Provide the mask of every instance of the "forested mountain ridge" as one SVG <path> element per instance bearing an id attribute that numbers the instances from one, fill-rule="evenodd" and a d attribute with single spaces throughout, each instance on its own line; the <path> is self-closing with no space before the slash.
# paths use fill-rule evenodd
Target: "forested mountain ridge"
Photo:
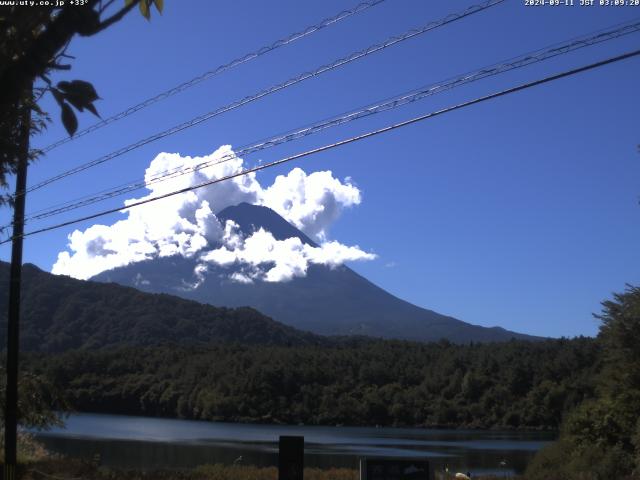
<path id="1" fill-rule="evenodd" d="M 364 335 L 380 338 L 425 341 L 437 341 L 443 338 L 459 343 L 505 341 L 512 339 L 537 340 L 541 338 L 505 330 L 500 327 L 485 327 L 473 324 L 414 305 L 391 294 L 344 265 L 333 267 L 310 264 L 305 276 L 281 282 L 256 281 L 252 283 L 242 283 L 228 280 L 239 264 L 223 267 L 210 264 L 204 279 L 194 273 L 198 260 L 175 255 L 134 263 L 98 274 L 92 279 L 104 282 L 114 282 L 150 292 L 162 292 L 217 306 L 235 307 L 248 305 L 284 324 L 322 335 Z M 231 220 L 238 224 L 245 237 L 262 228 L 279 240 L 296 237 L 306 244 L 315 245 L 312 240 L 270 208 L 242 203 L 227 208 L 217 214 L 220 220 Z M 193 288 L 184 289 L 184 285 L 197 285 Z"/>
<path id="2" fill-rule="evenodd" d="M 25 350 L 34 350 L 46 352 L 58 352 L 70 349 L 90 349 L 128 345 L 158 345 L 170 343 L 184 345 L 208 344 L 213 342 L 230 343 L 289 345 L 308 345 L 326 342 L 324 338 L 283 325 L 250 308 L 219 308 L 164 294 L 145 293 L 132 288 L 119 285 L 77 280 L 69 277 L 52 275 L 26 263 L 23 268 L 21 334 L 21 347 Z M 6 323 L 9 264 L 0 261 L 0 330 L 0 342 L 6 343 Z"/>

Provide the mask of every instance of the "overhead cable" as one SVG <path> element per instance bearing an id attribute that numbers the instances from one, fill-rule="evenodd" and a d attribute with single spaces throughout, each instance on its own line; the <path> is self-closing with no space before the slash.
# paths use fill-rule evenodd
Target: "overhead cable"
<path id="1" fill-rule="evenodd" d="M 264 55 L 277 49 L 293 43 L 340 21 L 364 11 L 385 1 L 386 0 L 371 0 L 360 3 L 351 9 L 342 11 L 335 15 L 327 18 L 298 32 L 289 35 L 270 44 L 214 68 L 178 85 L 160 93 L 77 132 L 72 136 L 65 137 L 41 149 L 40 152 L 46 153 L 60 146 L 129 116 L 143 109 L 188 89 L 202 82 L 220 74 Z"/>
<path id="2" fill-rule="evenodd" d="M 272 147 L 311 135 L 326 129 L 399 107 L 454 88 L 465 84 L 520 68 L 568 53 L 576 50 L 640 31 L 640 18 L 635 21 L 623 24 L 576 38 L 506 60 L 497 64 L 453 77 L 447 80 L 419 88 L 411 91 L 320 122 L 241 147 L 232 153 L 213 160 L 203 162 L 187 167 L 178 167 L 161 172 L 147 178 L 108 189 L 28 214 L 26 220 L 40 220 L 128 193 L 210 167 Z"/>
<path id="3" fill-rule="evenodd" d="M 62 179 L 81 172 L 114 159 L 124 154 L 148 144 L 200 124 L 217 116 L 240 107 L 307 80 L 313 78 L 407 40 L 492 7 L 506 0 L 488 0 L 479 4 L 473 5 L 461 12 L 450 14 L 440 20 L 431 22 L 421 27 L 410 30 L 398 36 L 391 37 L 382 43 L 376 44 L 308 72 L 303 73 L 286 81 L 204 114 L 159 133 L 153 135 L 91 161 L 75 167 L 59 174 L 44 180 L 28 188 L 25 193 L 34 191 Z M 21 192 L 16 195 L 25 194 Z"/>
<path id="4" fill-rule="evenodd" d="M 372 131 L 335 142 L 331 144 L 309 150 L 274 161 L 254 167 L 220 178 L 214 179 L 154 197 L 139 200 L 122 207 L 110 209 L 28 232 L 20 236 L 24 237 L 31 236 L 96 218 L 133 208 L 173 196 L 191 191 L 276 166 L 315 154 L 356 142 L 451 112 L 517 92 L 610 64 L 640 55 L 640 49 L 597 62 L 549 76 L 468 101 L 461 103 Z M 0 242 L 0 245 L 12 241 L 13 237 Z"/>

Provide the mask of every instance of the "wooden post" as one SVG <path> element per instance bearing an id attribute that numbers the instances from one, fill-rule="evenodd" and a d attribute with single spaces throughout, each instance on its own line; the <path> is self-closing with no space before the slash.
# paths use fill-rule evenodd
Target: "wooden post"
<path id="1" fill-rule="evenodd" d="M 279 445 L 278 480 L 303 480 L 304 468 L 304 436 L 280 436 Z"/>
<path id="2" fill-rule="evenodd" d="M 7 357 L 6 366 L 7 370 L 6 389 L 5 434 L 5 467 L 4 476 L 5 480 L 15 480 L 16 476 L 17 452 L 17 396 L 19 349 L 19 322 L 23 240 L 27 168 L 29 153 L 29 141 L 31 118 L 30 106 L 23 105 L 24 111 L 22 116 L 21 135 L 16 182 L 12 236 L 12 248 L 9 289 L 9 299 L 7 333 Z"/>

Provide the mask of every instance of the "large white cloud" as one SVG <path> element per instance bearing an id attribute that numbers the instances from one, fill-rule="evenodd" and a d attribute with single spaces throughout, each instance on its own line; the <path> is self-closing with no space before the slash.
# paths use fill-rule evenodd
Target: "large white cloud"
<path id="1" fill-rule="evenodd" d="M 262 191 L 260 202 L 271 208 L 308 235 L 319 240 L 326 240 L 329 226 L 336 220 L 343 208 L 359 204 L 361 200 L 360 190 L 349 182 L 343 183 L 332 176 L 332 172 L 328 171 L 315 172 L 309 175 L 299 168 L 295 168 L 286 175 L 277 177 L 272 185 Z"/>
<path id="2" fill-rule="evenodd" d="M 327 239 L 329 228 L 343 209 L 361 203 L 361 192 L 348 180 L 342 182 L 329 171 L 315 172 L 308 175 L 300 168 L 295 168 L 286 175 L 278 176 L 272 185 L 263 188 L 253 174 L 244 175 L 206 187 L 139 206 L 125 212 L 125 218 L 111 225 L 94 225 L 83 231 L 77 230 L 69 235 L 68 250 L 60 252 L 51 272 L 86 279 L 103 271 L 151 258 L 179 255 L 198 258 L 197 276 L 202 278 L 210 264 L 237 265 L 230 279 L 241 282 L 264 281 L 285 281 L 297 276 L 304 276 L 310 264 L 321 264 L 333 267 L 346 261 L 369 260 L 375 257 L 356 246 L 349 247 Z M 145 173 L 145 182 L 149 193 L 144 199 L 238 173 L 243 170 L 243 160 L 235 156 L 230 146 L 222 146 L 210 155 L 203 157 L 183 157 L 178 154 L 162 153 L 152 160 Z M 259 230 L 246 237 L 242 236 L 233 222 L 221 223 L 214 213 L 242 202 L 268 206 L 321 244 L 315 248 L 296 238 L 277 240 L 269 232 Z M 166 171 L 180 171 L 191 170 L 163 181 L 155 180 Z M 205 162 L 213 165 L 199 170 L 194 168 Z M 126 199 L 125 206 L 142 199 Z"/>
<path id="3" fill-rule="evenodd" d="M 368 260 L 374 259 L 375 255 L 364 252 L 357 246 L 346 246 L 334 241 L 324 243 L 317 247 L 304 243 L 297 237 L 288 238 L 284 240 L 277 240 L 271 233 L 261 228 L 246 238 L 238 237 L 228 237 L 231 241 L 200 256 L 200 260 L 204 266 L 208 263 L 224 266 L 237 264 L 243 267 L 241 273 L 235 271 L 231 278 L 246 283 L 256 280 L 262 280 L 270 282 L 288 281 L 295 277 L 304 277 L 310 264 L 320 264 L 335 267 L 347 261 Z"/>

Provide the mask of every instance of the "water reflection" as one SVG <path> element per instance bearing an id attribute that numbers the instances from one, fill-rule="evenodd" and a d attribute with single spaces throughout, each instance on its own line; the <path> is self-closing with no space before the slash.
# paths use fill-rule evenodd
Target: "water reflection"
<path id="1" fill-rule="evenodd" d="M 306 466 L 323 468 L 338 467 L 357 468 L 359 457 L 369 456 L 429 458 L 434 470 L 441 470 L 446 466 L 453 470 L 504 474 L 521 473 L 537 450 L 553 439 L 552 435 L 535 432 L 514 432 L 442 430 L 387 428 L 282 426 L 217 423 L 108 415 L 79 414 L 69 417 L 65 430 L 59 428 L 37 434 L 40 439 L 51 451 L 84 458 L 92 458 L 99 454 L 103 465 L 124 468 L 148 469 L 155 468 L 190 468 L 198 465 L 216 463 L 230 464 L 242 454 L 243 463 L 261 466 L 277 466 L 277 443 L 279 435 L 303 435 L 305 439 L 305 462 Z M 499 468 L 501 461 L 506 461 L 507 468 Z"/>

